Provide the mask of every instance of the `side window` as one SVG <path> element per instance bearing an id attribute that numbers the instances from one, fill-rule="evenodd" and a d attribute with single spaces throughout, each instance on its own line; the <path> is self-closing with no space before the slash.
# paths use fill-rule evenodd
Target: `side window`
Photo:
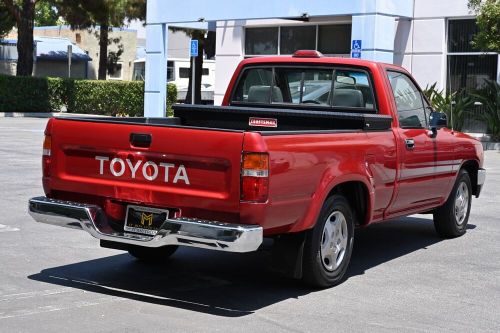
<path id="1" fill-rule="evenodd" d="M 272 81 L 272 68 L 250 68 L 245 71 L 239 81 L 232 99 L 233 102 L 262 103 L 266 103 L 269 104 Z"/>
<path id="2" fill-rule="evenodd" d="M 332 105 L 334 107 L 340 107 L 362 108 L 371 110 L 375 110 L 375 105 L 373 92 L 367 72 L 362 71 L 338 69 L 335 73 L 335 78 Z"/>
<path id="3" fill-rule="evenodd" d="M 397 72 L 389 71 L 387 73 L 392 89 L 398 113 L 399 122 L 401 127 L 418 128 L 422 128 L 426 127 L 426 117 L 424 104 L 422 96 L 418 89 L 407 75 Z"/>

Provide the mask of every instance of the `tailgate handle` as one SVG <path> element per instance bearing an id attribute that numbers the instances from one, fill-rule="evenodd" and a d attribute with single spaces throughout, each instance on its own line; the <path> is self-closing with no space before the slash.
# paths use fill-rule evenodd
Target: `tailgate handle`
<path id="1" fill-rule="evenodd" d="M 147 148 L 151 146 L 152 138 L 151 134 L 131 133 L 130 136 L 130 142 L 132 146 L 143 148 Z"/>

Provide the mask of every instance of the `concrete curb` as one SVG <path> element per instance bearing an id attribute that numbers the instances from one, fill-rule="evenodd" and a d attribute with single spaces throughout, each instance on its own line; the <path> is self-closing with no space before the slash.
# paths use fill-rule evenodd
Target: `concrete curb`
<path id="1" fill-rule="evenodd" d="M 500 150 L 500 142 L 481 142 L 484 150 Z"/>
<path id="2" fill-rule="evenodd" d="M 84 114 L 80 114 L 61 112 L 0 112 L 0 118 L 41 118 L 64 117 L 70 117 L 68 118 L 75 117 L 108 117 L 102 115 Z"/>

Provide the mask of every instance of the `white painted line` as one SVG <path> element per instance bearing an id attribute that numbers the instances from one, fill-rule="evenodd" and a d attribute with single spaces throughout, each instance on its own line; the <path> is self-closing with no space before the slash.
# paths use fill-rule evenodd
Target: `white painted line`
<path id="1" fill-rule="evenodd" d="M 0 224 L 0 233 L 5 232 L 12 232 L 21 230 L 19 228 L 11 227 L 6 225 Z"/>
<path id="2" fill-rule="evenodd" d="M 75 289 L 67 287 L 65 288 L 55 289 L 38 291 L 28 292 L 13 294 L 4 295 L 0 295 L 0 302 L 5 301 L 12 301 L 29 298 L 40 296 L 46 296 L 59 294 L 64 293 L 73 292 L 76 290 Z"/>
<path id="3" fill-rule="evenodd" d="M 95 300 L 91 302 L 77 301 L 72 304 L 66 305 L 52 305 L 42 306 L 32 309 L 26 309 L 16 310 L 9 313 L 0 313 L 0 320 L 11 318 L 22 317 L 57 311 L 65 310 L 69 310 L 77 308 L 82 308 L 91 306 L 102 305 L 113 302 L 124 301 L 124 299 L 113 297 L 103 297 Z"/>

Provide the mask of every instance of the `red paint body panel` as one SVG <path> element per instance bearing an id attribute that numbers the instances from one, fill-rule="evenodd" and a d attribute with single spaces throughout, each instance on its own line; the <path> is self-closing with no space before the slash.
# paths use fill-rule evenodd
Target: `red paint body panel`
<path id="1" fill-rule="evenodd" d="M 362 222 L 366 224 L 430 209 L 442 204 L 448 196 L 460 166 L 466 161 L 474 160 L 482 167 L 483 155 L 481 145 L 475 140 L 462 133 L 441 129 L 436 138 L 431 138 L 426 129 L 400 129 L 393 96 L 385 71 L 389 69 L 404 70 L 396 66 L 354 59 L 321 58 L 266 57 L 245 60 L 238 66 L 226 93 L 223 104 L 228 106 L 232 90 L 242 69 L 246 66 L 257 64 L 315 64 L 360 67 L 371 72 L 379 113 L 393 117 L 392 128 L 387 131 L 372 131 L 300 133 L 269 135 L 253 132 L 107 123 L 55 119 L 49 123 L 52 140 L 52 157 L 50 177 L 44 177 L 44 188 L 48 196 L 64 199 L 79 197 L 83 200 L 102 203 L 109 216 L 120 217 L 127 203 L 174 209 L 178 215 L 237 223 L 262 225 L 265 235 L 302 231 L 313 227 L 326 198 L 337 185 L 351 181 L 361 182 L 368 193 L 367 204 L 368 211 Z M 242 152 L 262 152 L 270 154 L 269 197 L 266 203 L 240 202 L 240 173 Z M 129 140 L 130 133 L 152 134 L 153 139 L 151 147 L 146 149 L 131 146 Z M 415 150 L 405 150 L 404 139 L 410 137 L 415 140 Z M 181 177 L 174 182 L 181 165 L 185 167 L 189 183 Z M 156 172 L 151 165 L 142 172 L 142 167 L 148 161 L 158 166 L 158 173 L 154 180 L 149 180 Z M 128 163 L 138 166 L 134 178 Z M 110 169 L 113 158 L 119 158 L 114 164 L 114 169 Z M 96 156 L 107 157 L 105 161 L 96 160 Z M 168 163 L 169 167 L 162 167 L 160 163 Z M 124 171 L 120 160 L 125 164 Z"/>

